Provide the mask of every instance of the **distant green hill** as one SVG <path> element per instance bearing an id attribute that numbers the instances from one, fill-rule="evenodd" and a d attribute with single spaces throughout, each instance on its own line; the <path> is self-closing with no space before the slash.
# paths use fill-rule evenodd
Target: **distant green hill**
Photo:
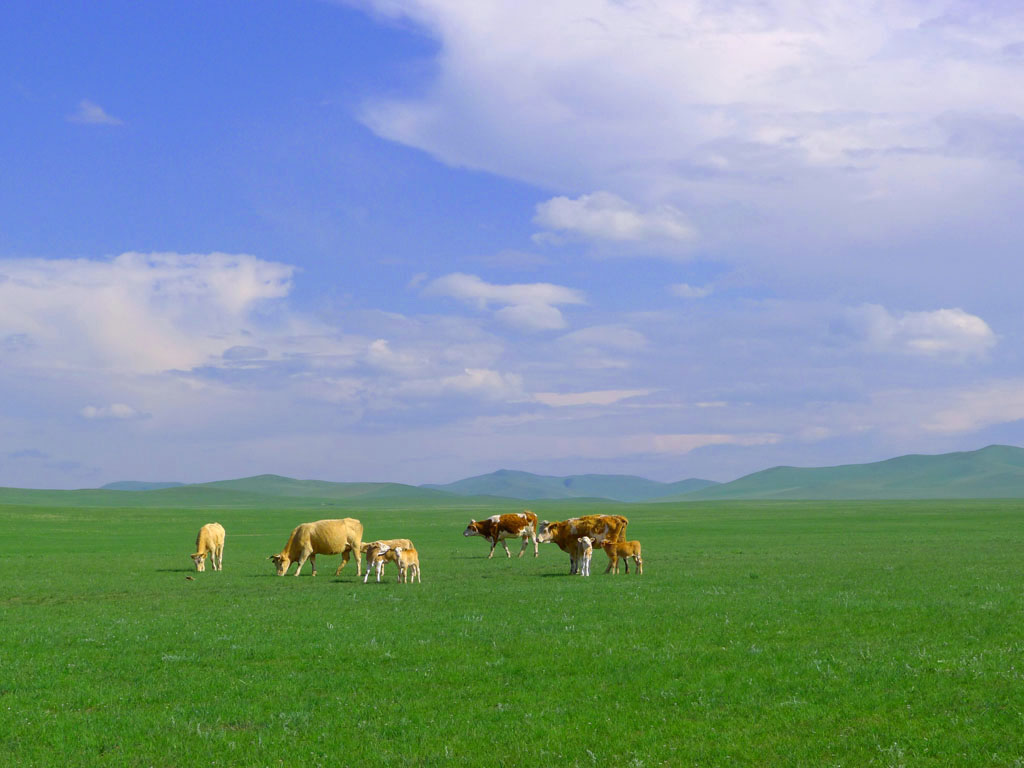
<path id="1" fill-rule="evenodd" d="M 444 485 L 431 484 L 420 487 L 466 496 L 488 495 L 525 500 L 587 498 L 600 498 L 628 502 L 644 501 L 663 496 L 681 494 L 715 485 L 713 481 L 693 479 L 670 483 L 662 483 L 635 476 L 592 474 L 561 477 L 536 475 L 528 472 L 509 470 L 500 470 L 489 474 L 468 478 Z"/>
<path id="2" fill-rule="evenodd" d="M 816 468 L 777 467 L 748 475 L 727 483 L 657 500 L 664 501 L 734 499 L 792 499 L 796 500 L 978 498 L 1024 498 L 1024 449 L 1012 446 L 994 445 L 976 451 L 931 455 L 908 455 L 874 463 Z"/>
<path id="3" fill-rule="evenodd" d="M 299 480 L 273 475 L 262 475 L 255 477 L 199 484 L 181 484 L 147 490 L 82 489 L 73 491 L 0 488 L 0 504 L 54 506 L 166 508 L 214 508 L 221 507 L 278 508 L 286 507 L 303 508 L 378 506 L 394 503 L 410 503 L 427 505 L 470 506 L 473 501 L 437 491 L 394 483 L 338 483 L 310 480 Z"/>
<path id="4" fill-rule="evenodd" d="M 134 481 L 120 481 L 110 483 L 103 486 L 98 490 L 138 491 L 145 491 L 176 487 L 184 485 L 184 483 L 176 482 L 156 482 Z"/>

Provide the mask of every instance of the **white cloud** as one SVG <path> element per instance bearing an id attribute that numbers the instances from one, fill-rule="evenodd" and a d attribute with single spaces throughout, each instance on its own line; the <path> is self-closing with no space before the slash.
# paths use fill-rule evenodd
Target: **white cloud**
<path id="1" fill-rule="evenodd" d="M 569 407 L 591 405 L 597 405 L 602 406 L 611 405 L 620 401 L 649 394 L 653 390 L 643 389 L 633 389 L 631 390 L 604 390 L 584 392 L 564 393 L 537 393 L 533 396 L 537 401 L 552 407 Z"/>
<path id="2" fill-rule="evenodd" d="M 704 287 L 693 286 L 686 283 L 677 283 L 669 286 L 669 292 L 673 295 L 681 298 L 692 299 L 704 298 L 712 294 L 713 290 L 713 286 L 702 286 Z"/>
<path id="3" fill-rule="evenodd" d="M 425 287 L 423 293 L 429 296 L 445 296 L 455 298 L 471 304 L 484 311 L 494 305 L 501 305 L 494 315 L 497 319 L 510 327 L 530 331 L 556 330 L 566 327 L 566 320 L 557 306 L 562 305 L 577 305 L 586 303 L 582 292 L 561 286 L 545 283 L 499 285 L 488 283 L 474 275 L 455 273 L 434 280 Z"/>
<path id="4" fill-rule="evenodd" d="M 514 0 L 469 3 L 446 0 L 348 0 L 387 16 L 411 19 L 439 42 L 434 76 L 415 96 L 377 98 L 364 106 L 363 120 L 380 136 L 424 150 L 451 166 L 481 169 L 567 194 L 604 190 L 580 197 L 560 196 L 539 205 L 538 218 L 552 231 L 626 243 L 656 231 L 680 243 L 698 227 L 702 242 L 740 241 L 760 246 L 731 252 L 739 259 L 797 258 L 809 239 L 832 248 L 895 235 L 918 239 L 933 228 L 978 232 L 975 222 L 1001 215 L 1020 194 L 1024 102 L 1018 46 L 1024 35 L 1024 10 L 1016 2 L 982 3 L 954 0 L 873 2 L 768 0 L 636 2 L 569 0 L 528 9 Z"/>
<path id="5" fill-rule="evenodd" d="M 696 237 L 696 232 L 683 214 L 671 205 L 664 204 L 642 211 L 615 194 L 602 191 L 574 199 L 559 196 L 537 205 L 534 222 L 550 231 L 536 235 L 534 239 L 550 241 L 557 238 L 551 232 L 601 241 L 660 244 L 689 242 Z"/>
<path id="6" fill-rule="evenodd" d="M 117 126 L 123 124 L 122 120 L 109 114 L 99 105 L 87 99 L 82 99 L 78 105 L 78 109 L 67 117 L 67 121 L 81 124 Z"/>
<path id="7" fill-rule="evenodd" d="M 92 420 L 129 420 L 141 418 L 145 416 L 132 407 L 122 403 L 115 403 L 108 406 L 97 406 L 89 405 L 82 408 L 80 413 L 84 418 Z"/>
<path id="8" fill-rule="evenodd" d="M 972 387 L 964 391 L 951 394 L 923 420 L 924 428 L 933 432 L 951 434 L 972 432 L 992 425 L 1005 424 L 1024 419 L 1024 380 L 1000 380 Z"/>
<path id="9" fill-rule="evenodd" d="M 863 335 L 868 346 L 875 350 L 901 353 L 957 361 L 983 357 L 997 343 L 996 335 L 983 319 L 958 308 L 929 311 L 905 312 L 897 316 L 879 305 L 867 305 L 850 311 L 850 318 Z"/>
<path id="10" fill-rule="evenodd" d="M 265 300 L 284 298 L 290 289 L 293 267 L 248 256 L 223 254 L 125 253 L 111 260 L 63 259 L 15 259 L 0 261 L 0 338 L 19 339 L 19 358 L 24 365 L 60 369 L 95 369 L 144 374 L 176 369 L 187 370 L 222 359 L 223 352 L 233 347 L 252 345 L 243 331 L 254 309 Z"/>

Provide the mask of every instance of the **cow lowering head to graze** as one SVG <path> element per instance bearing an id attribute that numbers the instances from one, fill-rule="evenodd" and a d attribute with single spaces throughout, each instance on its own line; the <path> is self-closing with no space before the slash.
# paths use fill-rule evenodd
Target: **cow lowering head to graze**
<path id="1" fill-rule="evenodd" d="M 421 583 L 419 558 L 416 550 L 412 548 L 405 548 L 400 546 L 395 548 L 395 552 L 397 557 L 397 563 L 399 570 L 399 583 L 411 583 L 414 581 Z"/>
<path id="2" fill-rule="evenodd" d="M 536 540 L 541 543 L 554 542 L 570 556 L 570 574 L 578 574 L 578 540 L 584 536 L 591 538 L 593 544 L 603 546 L 604 541 L 614 541 L 623 540 L 628 519 L 620 515 L 589 515 L 567 520 L 541 523 Z"/>
<path id="3" fill-rule="evenodd" d="M 504 514 L 498 514 L 484 520 L 472 520 L 462 534 L 467 537 L 480 535 L 490 542 L 491 547 L 488 559 L 492 558 L 495 547 L 500 542 L 505 550 L 508 558 L 512 557 L 504 539 L 513 538 L 521 538 L 523 543 L 518 557 L 522 557 L 529 542 L 534 542 L 535 558 L 539 553 L 536 535 L 537 527 L 537 517 L 528 509 L 520 513 Z"/>
<path id="4" fill-rule="evenodd" d="M 316 575 L 315 557 L 319 554 L 326 555 L 342 554 L 342 561 L 334 575 L 340 574 L 341 570 L 348 562 L 351 553 L 355 554 L 357 576 L 362 574 L 360 552 L 363 527 L 359 520 L 351 518 L 330 519 L 301 524 L 293 530 L 284 549 L 279 553 L 268 557 L 274 563 L 279 576 L 284 575 L 293 561 L 298 564 L 294 575 L 298 576 L 305 562 L 308 558 L 312 567 L 312 575 Z"/>
<path id="5" fill-rule="evenodd" d="M 634 541 L 614 542 L 606 541 L 603 546 L 609 560 L 605 573 L 611 572 L 617 574 L 619 570 L 620 557 L 625 565 L 625 572 L 629 574 L 629 558 L 632 557 L 635 563 L 637 575 L 642 575 L 643 569 L 642 549 L 639 541 Z"/>
<path id="6" fill-rule="evenodd" d="M 225 530 L 220 523 L 209 523 L 202 526 L 198 533 L 196 543 L 197 553 L 190 555 L 198 572 L 205 572 L 205 559 L 209 553 L 211 562 L 214 571 L 222 570 L 223 551 L 225 542 Z"/>
<path id="7" fill-rule="evenodd" d="M 393 539 L 389 540 L 378 540 L 363 544 L 361 548 L 366 557 L 366 572 L 364 578 L 365 584 L 372 570 L 376 570 L 378 583 L 385 563 L 388 562 L 397 562 L 393 553 L 390 557 L 383 557 L 383 553 L 398 547 L 413 548 L 412 542 L 407 539 Z"/>
<path id="8" fill-rule="evenodd" d="M 588 536 L 583 536 L 578 539 L 577 545 L 578 555 L 580 564 L 580 568 L 579 572 L 581 576 L 589 576 L 591 560 L 593 552 L 593 542 Z"/>

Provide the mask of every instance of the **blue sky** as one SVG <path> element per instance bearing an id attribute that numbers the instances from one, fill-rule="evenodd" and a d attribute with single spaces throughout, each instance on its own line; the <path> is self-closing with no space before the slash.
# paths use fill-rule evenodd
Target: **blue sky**
<path id="1" fill-rule="evenodd" d="M 0 8 L 0 332 L 0 486 L 89 487 L 120 479 L 202 481 L 269 472 L 342 481 L 444 482 L 505 467 L 547 474 L 618 471 L 669 481 L 693 476 L 724 480 L 776 464 L 822 465 L 1024 442 L 1021 282 L 1024 238 L 1024 12 L 1017 3 L 949 0 L 661 2 L 566 1 L 525 10 L 521 3 L 411 0 L 61 3 L 14 2 Z"/>

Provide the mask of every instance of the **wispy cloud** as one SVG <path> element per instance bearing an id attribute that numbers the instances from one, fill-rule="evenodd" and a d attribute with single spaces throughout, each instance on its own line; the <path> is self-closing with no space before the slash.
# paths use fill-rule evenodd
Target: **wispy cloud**
<path id="1" fill-rule="evenodd" d="M 681 298 L 692 299 L 698 299 L 707 297 L 713 293 L 713 286 L 693 286 L 687 283 L 677 283 L 669 286 L 669 292 L 673 295 Z"/>
<path id="2" fill-rule="evenodd" d="M 496 304 L 495 317 L 508 326 L 522 330 L 533 331 L 558 330 L 566 327 L 567 323 L 558 306 L 563 305 L 578 305 L 586 303 L 583 292 L 577 290 L 548 283 L 514 284 L 499 285 L 489 283 L 474 275 L 455 273 L 433 280 L 422 290 L 425 296 L 448 296 L 471 304 L 482 310 L 487 310 Z"/>
<path id="3" fill-rule="evenodd" d="M 878 351 L 894 352 L 961 362 L 985 356 L 997 342 L 997 336 L 983 319 L 957 308 L 928 311 L 911 311 L 895 314 L 878 305 L 866 305 L 849 311 L 850 321 L 869 347 Z"/>
<path id="4" fill-rule="evenodd" d="M 606 406 L 628 399 L 650 394 L 651 390 L 643 389 L 634 389 L 632 390 L 605 390 L 584 392 L 558 393 L 549 392 L 545 393 L 537 393 L 533 396 L 537 401 L 552 407 L 569 407 L 593 405 Z"/>
<path id="5" fill-rule="evenodd" d="M 92 125 L 118 126 L 123 124 L 122 120 L 108 113 L 99 105 L 87 99 L 83 99 L 79 102 L 77 110 L 73 113 L 67 116 L 67 120 L 74 123 Z"/>
<path id="6" fill-rule="evenodd" d="M 670 205 L 662 204 L 647 210 L 641 210 L 615 194 L 602 191 L 572 199 L 560 195 L 537 205 L 534 222 L 548 231 L 535 235 L 535 240 L 557 243 L 560 237 L 578 237 L 590 240 L 626 243 L 674 244 L 691 242 L 696 236 L 696 231 L 681 211 Z"/>

